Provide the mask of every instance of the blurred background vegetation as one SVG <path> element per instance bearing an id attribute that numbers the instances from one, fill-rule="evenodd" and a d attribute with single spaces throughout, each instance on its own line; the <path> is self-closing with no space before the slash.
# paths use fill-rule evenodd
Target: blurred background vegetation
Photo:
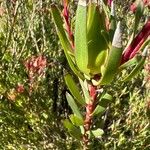
<path id="1" fill-rule="evenodd" d="M 65 94 L 68 89 L 65 85 L 63 77 L 63 69 L 70 71 L 58 40 L 53 22 L 49 10 L 51 3 L 56 2 L 61 9 L 62 6 L 59 0 L 51 1 L 53 0 L 1 0 L 0 3 L 0 149 L 11 150 L 45 150 L 56 149 L 61 150 L 72 149 L 77 149 L 78 143 L 71 138 L 66 132 L 62 124 L 62 120 L 67 117 L 71 112 L 65 98 Z M 150 148 L 150 64 L 149 57 L 145 66 L 138 76 L 128 83 L 120 83 L 118 77 L 116 80 L 116 84 L 106 88 L 113 95 L 114 99 L 108 108 L 106 113 L 102 117 L 107 117 L 104 123 L 104 129 L 105 133 L 102 139 L 96 139 L 92 142 L 96 150 L 101 149 L 142 150 L 140 149 L 149 150 Z M 123 1 L 116 1 L 117 7 L 117 13 L 119 17 L 123 19 L 126 28 L 124 36 L 124 44 L 126 44 L 126 40 L 132 30 L 132 24 L 134 16 L 129 12 L 129 8 L 131 1 Z M 76 6 L 75 2 L 71 2 L 71 14 L 73 17 Z M 96 126 L 101 126 L 102 123 L 97 118 L 93 121 L 97 121 Z M 144 23 L 144 18 L 149 15 L 147 10 L 140 24 Z"/>

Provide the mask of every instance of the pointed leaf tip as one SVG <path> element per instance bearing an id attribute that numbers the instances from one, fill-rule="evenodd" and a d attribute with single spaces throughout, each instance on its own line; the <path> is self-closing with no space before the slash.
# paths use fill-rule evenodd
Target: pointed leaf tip
<path id="1" fill-rule="evenodd" d="M 71 93 L 76 99 L 78 103 L 82 105 L 82 106 L 86 104 L 84 99 L 80 93 L 80 91 L 76 83 L 73 79 L 71 75 L 68 73 L 66 74 L 65 74 L 64 78 L 67 86 L 69 89 Z"/>
<path id="2" fill-rule="evenodd" d="M 144 49 L 142 53 L 142 56 L 147 57 L 148 55 L 148 44 Z"/>
<path id="3" fill-rule="evenodd" d="M 115 16 L 115 5 L 113 1 L 112 0 L 111 7 L 111 16 Z"/>
<path id="4" fill-rule="evenodd" d="M 80 118 L 82 118 L 82 116 L 76 103 L 71 95 L 70 95 L 67 91 L 66 96 L 68 103 L 72 110 L 74 114 Z"/>
<path id="5" fill-rule="evenodd" d="M 122 33 L 121 22 L 119 21 L 117 25 L 117 27 L 115 31 L 112 43 L 112 46 L 119 48 L 122 48 Z"/>

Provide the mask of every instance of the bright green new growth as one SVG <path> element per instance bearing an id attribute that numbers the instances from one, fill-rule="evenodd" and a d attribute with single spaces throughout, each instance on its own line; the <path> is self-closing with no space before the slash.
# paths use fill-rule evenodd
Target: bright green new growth
<path id="1" fill-rule="evenodd" d="M 103 11 L 100 8 L 97 3 L 93 2 L 90 1 L 88 5 L 87 5 L 85 0 L 83 4 L 83 1 L 79 1 L 77 10 L 76 14 L 75 35 L 75 58 L 77 65 L 81 72 L 82 72 L 91 78 L 94 85 L 103 85 L 110 84 L 110 83 L 113 79 L 119 67 L 122 54 L 122 47 L 121 43 L 122 37 L 121 39 L 122 34 L 121 27 L 120 23 L 119 23 L 114 35 L 113 40 L 112 46 L 110 46 L 110 40 L 108 37 L 108 35 L 105 24 L 105 15 Z M 94 81 L 93 77 L 98 74 L 101 78 L 99 81 Z"/>
<path id="2" fill-rule="evenodd" d="M 99 74 L 101 71 L 101 66 L 104 62 L 107 54 L 108 45 L 107 45 L 106 41 L 101 33 L 101 32 L 106 30 L 104 24 L 104 15 L 99 9 L 99 8 L 98 4 L 94 3 L 90 3 L 87 5 L 83 5 L 79 0 L 78 8 L 76 14 L 75 34 L 75 56 L 77 65 L 82 72 L 91 77 L 95 75 L 95 74 Z"/>
<path id="3" fill-rule="evenodd" d="M 88 9 L 89 9 L 88 14 L 87 30 L 88 48 L 88 57 L 89 59 L 87 67 L 90 69 L 90 73 L 93 75 L 94 74 L 99 74 L 101 71 L 101 65 L 104 63 L 107 52 L 108 46 L 102 34 L 101 35 L 101 31 L 104 31 L 104 33 L 106 29 L 105 28 L 103 25 L 102 14 L 101 15 L 98 5 L 94 3 L 90 3 Z"/>
<path id="4" fill-rule="evenodd" d="M 57 30 L 58 35 L 66 56 L 68 62 L 71 68 L 78 78 L 82 91 L 80 91 L 78 86 L 69 73 L 65 74 L 64 77 L 67 86 L 71 93 L 66 92 L 66 97 L 73 114 L 67 119 L 64 121 L 64 125 L 72 136 L 82 142 L 85 150 L 88 143 L 94 137 L 99 138 L 103 135 L 103 130 L 99 128 L 95 130 L 92 126 L 93 117 L 99 116 L 99 117 L 105 113 L 108 107 L 108 104 L 113 100 L 112 96 L 107 93 L 103 92 L 103 87 L 106 87 L 100 85 L 108 85 L 112 83 L 116 74 L 129 67 L 133 67 L 133 69 L 122 81 L 124 82 L 129 80 L 135 76 L 143 66 L 146 58 L 145 50 L 143 55 L 137 56 L 127 62 L 122 62 L 122 54 L 123 50 L 122 43 L 122 29 L 120 21 L 116 26 L 117 21 L 116 20 L 114 6 L 112 2 L 112 6 L 111 15 L 107 15 L 107 10 L 105 4 L 103 3 L 99 7 L 99 2 L 95 0 L 79 0 L 77 9 L 76 13 L 75 28 L 74 36 L 75 35 L 74 47 L 72 48 L 63 26 L 63 22 L 59 11 L 56 7 L 52 7 L 52 14 Z M 149 41 L 146 41 L 142 48 L 143 50 Z M 107 25 L 107 19 L 109 19 L 109 28 Z M 134 32 L 135 32 L 137 27 L 135 27 Z"/>
<path id="5" fill-rule="evenodd" d="M 85 79 L 92 80 L 93 85 L 106 85 L 110 84 L 113 80 L 116 74 L 121 71 L 119 67 L 123 49 L 122 50 L 121 39 L 122 33 L 120 25 L 116 28 L 115 25 L 112 26 L 114 20 L 116 24 L 116 21 L 114 17 L 115 11 L 113 6 L 112 11 L 110 18 L 113 17 L 110 23 L 110 28 L 109 32 L 106 28 L 106 16 L 109 17 L 103 9 L 103 4 L 101 8 L 96 1 L 89 1 L 89 3 L 85 0 L 79 0 L 76 14 L 75 29 L 75 49 L 73 50 L 63 27 L 63 23 L 62 18 L 58 9 L 56 6 L 52 5 L 51 10 L 54 21 L 57 28 L 57 32 L 64 50 L 66 57 L 71 68 L 76 75 L 83 80 L 85 75 Z M 94 79 L 94 75 L 98 75 L 100 78 L 99 82 Z M 114 35 L 115 28 L 116 30 Z"/>
<path id="6" fill-rule="evenodd" d="M 98 84 L 105 85 L 110 84 L 118 70 L 118 68 L 120 64 L 122 53 L 123 52 L 122 45 L 122 37 L 121 39 L 122 35 L 121 26 L 120 22 L 119 22 L 116 29 L 113 39 L 112 45 L 110 50 L 109 51 L 108 56 L 107 56 L 105 64 L 101 67 L 101 75 L 102 75 L 100 80 L 101 81 L 97 82 L 93 80 L 93 84 L 96 85 L 100 85 Z"/>

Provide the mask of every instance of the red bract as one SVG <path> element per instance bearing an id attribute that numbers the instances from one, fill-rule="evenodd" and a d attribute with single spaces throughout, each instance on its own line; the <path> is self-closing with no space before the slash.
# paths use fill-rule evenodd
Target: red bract
<path id="1" fill-rule="evenodd" d="M 89 85 L 89 92 L 92 99 L 93 100 L 95 100 L 97 95 L 97 87 L 92 85 Z"/>
<path id="2" fill-rule="evenodd" d="M 67 22 L 68 24 L 68 18 L 69 20 L 68 16 L 69 18 L 68 6 L 68 2 L 67 4 L 66 0 L 64 0 L 63 3 L 64 8 L 63 11 L 63 15 L 65 19 Z"/>
<path id="3" fill-rule="evenodd" d="M 145 25 L 144 25 L 142 29 L 138 34 L 133 40 L 131 44 L 125 49 L 122 59 L 122 63 L 123 63 L 134 57 L 143 44 L 146 40 L 150 34 L 150 18 L 149 18 Z"/>
<path id="4" fill-rule="evenodd" d="M 69 17 L 71 17 L 69 15 L 68 2 L 69 1 L 65 0 L 63 2 L 64 9 L 63 10 L 63 15 L 65 22 L 65 27 L 68 34 L 69 38 L 70 39 L 72 48 L 74 49 L 74 38 L 73 33 L 71 29 L 70 21 Z"/>

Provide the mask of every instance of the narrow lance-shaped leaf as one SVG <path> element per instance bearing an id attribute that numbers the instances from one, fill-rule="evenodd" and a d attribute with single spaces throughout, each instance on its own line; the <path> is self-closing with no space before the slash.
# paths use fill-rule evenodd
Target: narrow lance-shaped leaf
<path id="1" fill-rule="evenodd" d="M 92 116 L 96 116 L 96 115 L 100 116 L 105 110 L 105 108 L 99 105 L 97 105 L 94 111 L 93 110 Z"/>
<path id="2" fill-rule="evenodd" d="M 72 77 L 68 72 L 67 74 L 64 75 L 66 76 L 64 76 L 66 84 L 70 91 L 73 96 L 75 97 L 79 104 L 84 105 L 86 104 L 84 99 L 81 95 L 78 87 L 77 86 L 77 85 L 74 81 Z"/>
<path id="3" fill-rule="evenodd" d="M 79 77 L 83 79 L 83 76 L 78 70 L 74 64 L 69 54 L 70 52 L 72 56 L 73 55 L 73 51 L 71 47 L 71 45 L 66 35 L 65 31 L 63 27 L 63 21 L 58 8 L 54 5 L 51 5 L 51 13 L 53 17 L 53 19 L 57 29 L 57 33 L 58 35 L 62 46 L 68 62 L 70 66 L 70 67 L 75 74 Z"/>
<path id="4" fill-rule="evenodd" d="M 82 81 L 80 78 L 79 80 L 83 93 L 86 103 L 86 104 L 90 104 L 89 103 L 91 99 L 90 95 L 89 94 L 87 82 L 86 80 Z"/>
<path id="5" fill-rule="evenodd" d="M 116 20 L 115 7 L 114 1 L 112 1 L 111 6 L 111 11 L 110 22 L 110 26 L 109 35 L 112 42 L 114 34 L 116 27 Z"/>
<path id="6" fill-rule="evenodd" d="M 144 8 L 144 4 L 142 0 L 136 0 L 136 3 L 137 7 L 135 13 L 135 17 L 134 28 L 133 39 L 135 36 L 135 34 L 137 30 L 140 20 L 143 15 Z"/>
<path id="7" fill-rule="evenodd" d="M 139 62 L 131 72 L 128 76 L 123 79 L 123 82 L 131 80 L 133 77 L 137 75 L 142 68 L 145 62 L 147 54 L 148 48 L 149 47 L 146 47 L 142 54 L 142 58 Z"/>
<path id="8" fill-rule="evenodd" d="M 142 56 L 140 55 L 138 55 L 136 56 L 125 63 L 120 66 L 118 70 L 119 72 L 123 70 L 124 69 L 126 69 L 135 65 L 139 63 L 139 62 L 142 58 Z"/>
<path id="9" fill-rule="evenodd" d="M 112 102 L 113 98 L 112 95 L 108 94 L 110 93 L 105 93 L 104 96 L 103 94 L 101 98 L 100 96 L 99 105 L 105 108 L 107 107 L 110 102 Z"/>
<path id="10" fill-rule="evenodd" d="M 105 132 L 101 129 L 97 129 L 95 130 L 91 130 L 92 135 L 96 138 L 101 138 L 101 137 L 104 133 Z"/>
<path id="11" fill-rule="evenodd" d="M 128 41 L 128 42 L 124 50 L 122 59 L 122 63 L 123 63 L 129 60 L 129 59 L 134 57 L 137 52 L 138 51 L 143 50 L 145 46 L 149 43 L 150 39 L 149 38 L 147 39 L 142 38 L 145 39 L 141 42 L 144 42 L 142 44 L 138 43 L 137 44 L 139 44 L 137 47 L 133 44 L 133 46 L 132 43 L 133 43 L 135 42 L 136 45 L 136 42 L 137 41 L 139 42 L 143 35 L 144 35 L 144 31 L 141 35 L 140 33 L 138 34 L 139 36 L 137 36 L 136 37 L 133 41 L 133 37 L 135 36 L 134 33 L 133 33 Z M 129 49 L 127 48 L 131 47 L 131 44 L 132 45 L 132 50 L 133 51 L 129 51 Z M 126 55 L 129 57 L 128 59 L 127 58 L 125 58 L 125 52 L 126 54 L 127 52 L 128 50 L 128 56 L 127 53 Z M 147 21 L 149 18 L 149 16 L 146 21 L 147 23 Z M 138 41 L 137 39 L 137 37 L 140 37 L 138 39 Z M 125 61 L 125 59 L 127 59 L 128 60 Z"/>
<path id="12" fill-rule="evenodd" d="M 130 57 L 130 59 L 134 57 L 138 51 L 143 51 L 145 48 L 150 42 L 150 35 L 147 39 L 147 40 L 144 41 L 146 42 L 142 42 L 144 43 L 139 47 L 138 45 L 131 54 Z"/>
<path id="13" fill-rule="evenodd" d="M 70 115 L 70 117 L 69 117 L 72 123 L 76 126 L 82 126 L 84 123 L 83 119 L 82 119 L 75 115 Z"/>
<path id="14" fill-rule="evenodd" d="M 53 4 L 52 6 L 51 4 L 51 13 L 53 17 L 54 22 L 56 26 L 58 35 L 60 40 L 65 52 L 69 51 L 73 53 L 73 49 L 71 48 L 71 44 L 70 44 L 65 32 L 63 25 L 64 23 L 60 14 L 60 12 L 58 8 Z"/>
<path id="15" fill-rule="evenodd" d="M 104 133 L 105 132 L 101 129 L 99 128 L 97 129 L 88 131 L 87 133 L 90 139 L 95 138 L 101 138 Z"/>
<path id="16" fill-rule="evenodd" d="M 77 11 L 76 14 L 75 31 L 75 57 L 77 65 L 82 72 L 88 75 L 89 74 L 89 70 L 87 69 L 88 61 L 88 49 L 87 45 L 88 47 L 87 38 L 87 0 L 79 0 L 78 5 Z"/>
<path id="17" fill-rule="evenodd" d="M 118 71 L 122 71 L 122 70 L 127 68 L 130 67 L 131 67 L 138 64 L 142 58 L 144 56 L 142 56 L 138 54 L 136 56 L 124 63 L 120 66 Z M 140 49 L 140 51 L 143 51 L 145 48 L 150 42 L 150 38 L 148 38 L 143 44 Z"/>
<path id="18" fill-rule="evenodd" d="M 63 123 L 64 125 L 68 130 L 71 135 L 75 138 L 79 140 L 81 140 L 82 135 L 80 129 L 76 127 L 67 119 L 66 120 L 65 119 Z"/>
<path id="19" fill-rule="evenodd" d="M 114 75 L 115 76 L 117 71 L 120 64 L 121 57 L 122 53 L 122 33 L 120 21 L 117 26 L 117 28 L 115 32 L 113 40 L 111 49 L 110 50 L 104 66 L 102 66 L 101 70 L 102 76 L 100 80 L 101 81 L 96 82 L 95 80 L 92 80 L 93 84 L 96 85 L 100 85 L 98 84 L 105 85 L 110 84 L 110 82 L 114 79 Z"/>
<path id="20" fill-rule="evenodd" d="M 74 100 L 72 96 L 68 93 L 66 93 L 66 96 L 68 103 L 72 110 L 74 114 L 80 118 L 82 118 L 82 116 L 77 105 Z"/>
<path id="21" fill-rule="evenodd" d="M 112 102 L 113 97 L 109 94 L 108 93 L 104 93 L 104 95 L 103 93 L 99 100 L 99 102 L 97 106 L 92 114 L 93 116 L 98 115 L 104 114 L 103 113 L 106 109 L 107 108 L 109 103 Z"/>

